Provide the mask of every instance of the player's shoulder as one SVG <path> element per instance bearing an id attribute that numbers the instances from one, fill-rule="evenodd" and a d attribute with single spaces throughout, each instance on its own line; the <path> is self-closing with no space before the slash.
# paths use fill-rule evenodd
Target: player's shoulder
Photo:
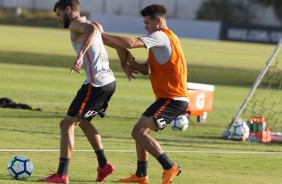
<path id="1" fill-rule="evenodd" d="M 69 27 L 70 30 L 72 31 L 76 31 L 81 32 L 82 29 L 86 27 L 89 27 L 89 25 L 93 26 L 95 30 L 96 27 L 90 22 L 90 21 L 85 18 L 87 17 L 80 17 L 72 21 Z"/>
<path id="2" fill-rule="evenodd" d="M 82 16 L 77 18 L 73 21 L 82 22 L 87 22 L 88 21 L 86 17 L 84 16 Z"/>
<path id="3" fill-rule="evenodd" d="M 156 31 L 146 36 L 151 37 L 163 37 L 168 36 L 161 30 L 157 30 L 159 31 Z"/>
<path id="4" fill-rule="evenodd" d="M 161 31 L 156 31 L 144 37 L 148 37 L 146 38 L 151 39 L 158 41 L 163 42 L 163 41 L 168 39 L 167 33 L 166 35 L 163 31 L 159 30 Z"/>
<path id="5" fill-rule="evenodd" d="M 82 16 L 84 17 L 80 17 L 73 20 L 70 25 L 77 25 L 85 23 L 92 23 L 90 21 L 85 18 L 87 17 Z"/>

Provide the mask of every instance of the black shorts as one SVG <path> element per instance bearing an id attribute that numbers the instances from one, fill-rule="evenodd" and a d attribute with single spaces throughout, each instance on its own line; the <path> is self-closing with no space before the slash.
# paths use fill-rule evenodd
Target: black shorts
<path id="1" fill-rule="evenodd" d="M 97 114 L 101 116 L 103 118 L 105 115 L 106 110 L 108 106 L 108 102 L 110 101 L 112 95 L 114 94 L 116 86 L 116 82 L 115 81 L 111 83 L 101 87 L 94 87 L 90 84 L 83 84 L 79 90 L 78 91 L 76 96 L 72 102 L 68 110 L 67 115 L 71 116 L 72 117 L 76 117 L 76 116 L 81 120 L 86 119 L 90 121 L 91 121 L 93 117 Z"/>
<path id="2" fill-rule="evenodd" d="M 153 116 L 155 120 L 157 129 L 156 130 L 156 131 L 164 129 L 171 121 L 181 114 L 182 114 L 185 112 L 188 105 L 188 102 L 171 99 L 164 98 L 160 98 L 152 104 L 143 114 L 144 115 L 148 117 L 149 117 Z"/>

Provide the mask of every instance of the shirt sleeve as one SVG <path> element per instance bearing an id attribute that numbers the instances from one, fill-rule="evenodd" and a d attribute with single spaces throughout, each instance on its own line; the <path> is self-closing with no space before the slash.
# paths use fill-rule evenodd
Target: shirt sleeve
<path id="1" fill-rule="evenodd" d="M 145 45 L 147 49 L 151 48 L 152 47 L 157 47 L 164 46 L 165 42 L 163 41 L 168 39 L 168 38 L 166 34 L 161 31 L 157 31 L 149 35 L 140 37 L 139 39 L 144 42 Z"/>

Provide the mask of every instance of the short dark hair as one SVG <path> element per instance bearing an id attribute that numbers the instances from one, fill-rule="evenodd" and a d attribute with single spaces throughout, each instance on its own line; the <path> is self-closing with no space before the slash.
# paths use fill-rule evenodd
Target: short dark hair
<path id="1" fill-rule="evenodd" d="M 166 18 L 167 12 L 167 10 L 165 6 L 160 4 L 154 4 L 150 5 L 142 9 L 140 12 L 143 17 L 148 16 L 149 16 L 153 19 L 157 18 L 158 17 L 162 17 Z"/>
<path id="2" fill-rule="evenodd" d="M 55 13 L 57 8 L 58 8 L 62 10 L 65 10 L 68 5 L 73 11 L 78 11 L 79 13 L 80 9 L 80 5 L 79 0 L 59 0 L 54 6 L 54 11 Z"/>

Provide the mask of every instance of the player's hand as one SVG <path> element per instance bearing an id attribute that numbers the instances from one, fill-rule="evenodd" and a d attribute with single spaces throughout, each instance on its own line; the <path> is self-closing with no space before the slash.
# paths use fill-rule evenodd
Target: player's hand
<path id="1" fill-rule="evenodd" d="M 132 74 L 138 74 L 138 72 L 132 69 L 130 65 L 125 66 L 127 67 L 122 67 L 126 75 L 130 82 L 131 79 L 136 79 L 136 77 Z"/>
<path id="2" fill-rule="evenodd" d="M 135 79 L 137 78 L 132 74 L 138 74 L 138 71 L 135 70 L 131 67 L 130 62 L 131 63 L 135 61 L 135 58 L 128 50 L 127 55 L 127 56 L 126 60 L 127 58 L 127 63 L 130 63 L 128 64 L 125 66 L 127 67 L 123 67 L 123 69 L 127 76 L 129 80 L 129 82 L 132 78 Z"/>
<path id="3" fill-rule="evenodd" d="M 95 25 L 96 27 L 97 25 L 97 27 L 101 33 L 104 33 L 104 30 L 102 25 L 95 21 L 90 22 Z"/>
<path id="4" fill-rule="evenodd" d="M 82 61 L 82 59 L 76 59 L 75 62 L 74 62 L 70 72 L 71 75 L 73 72 L 74 71 L 78 73 L 82 72 L 81 71 Z"/>
<path id="5" fill-rule="evenodd" d="M 135 61 L 135 58 L 128 50 L 127 55 L 127 63 L 131 63 L 131 62 Z"/>

